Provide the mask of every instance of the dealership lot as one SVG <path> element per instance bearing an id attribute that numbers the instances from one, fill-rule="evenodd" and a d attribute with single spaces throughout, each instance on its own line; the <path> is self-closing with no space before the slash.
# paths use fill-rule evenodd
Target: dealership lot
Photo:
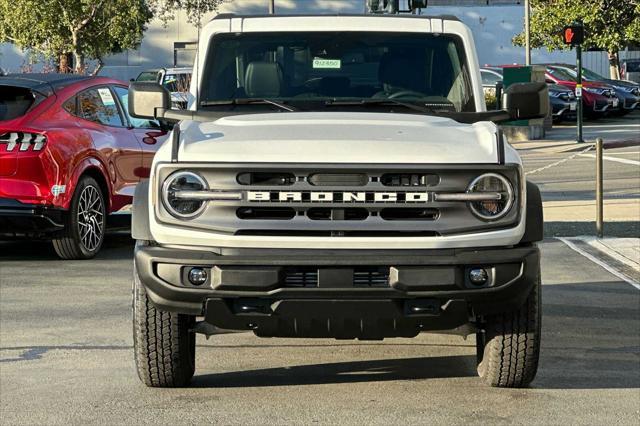
<path id="1" fill-rule="evenodd" d="M 4 424 L 58 424 L 205 423 L 242 424 L 287 423 L 365 423 L 372 424 L 450 422 L 588 424 L 616 421 L 628 425 L 638 420 L 640 400 L 640 292 L 565 246 L 561 241 L 550 239 L 543 242 L 543 344 L 540 370 L 531 390 L 487 389 L 476 376 L 474 340 L 451 336 L 423 335 L 415 339 L 389 339 L 382 342 L 315 340 L 259 339 L 248 333 L 215 336 L 208 340 L 198 336 L 198 369 L 191 389 L 146 389 L 137 379 L 133 366 L 130 313 L 131 241 L 125 236 L 110 236 L 105 249 L 95 261 L 59 262 L 47 244 L 5 243 L 0 248 L 0 385 L 1 415 Z"/>
<path id="2" fill-rule="evenodd" d="M 640 291 L 579 254 L 552 236 L 593 234 L 594 158 L 582 154 L 565 163 L 528 175 L 544 191 L 547 239 L 541 244 L 543 280 L 543 338 L 540 370 L 532 388 L 517 390 L 486 388 L 475 375 L 475 340 L 443 335 L 422 335 L 417 338 L 367 342 L 324 340 L 258 339 L 249 332 L 198 338 L 197 369 L 192 389 L 146 389 L 139 381 L 134 370 L 131 331 L 131 283 L 133 243 L 126 234 L 110 234 L 100 255 L 92 261 L 59 261 L 49 243 L 0 242 L 0 416 L 3 424 L 140 424 L 144 423 L 299 424 L 327 424 L 468 423 L 591 424 L 606 423 L 635 424 L 640 413 Z M 637 207 L 640 194 L 639 149 L 636 145 L 606 150 L 605 181 L 606 199 L 619 204 L 605 209 L 607 236 L 640 236 Z M 527 173 L 576 153 L 535 149 L 521 151 Z M 605 122 L 607 132 L 634 135 L 624 126 L 637 120 Z"/>

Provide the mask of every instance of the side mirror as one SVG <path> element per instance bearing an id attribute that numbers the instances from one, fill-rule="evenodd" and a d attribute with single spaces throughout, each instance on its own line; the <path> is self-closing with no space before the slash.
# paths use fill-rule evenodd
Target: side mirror
<path id="1" fill-rule="evenodd" d="M 170 93 L 166 88 L 159 84 L 151 82 L 132 82 L 129 87 L 128 100 L 128 104 L 129 114 L 133 117 L 137 118 L 153 120 L 157 118 L 156 113 L 156 108 L 167 110 L 171 108 L 171 97 Z"/>
<path id="2" fill-rule="evenodd" d="M 548 89 L 546 83 L 538 82 L 534 83 L 515 83 L 509 86 L 505 91 L 504 103 L 503 107 L 507 112 L 512 120 L 523 120 L 545 118 L 548 114 L 549 106 Z"/>

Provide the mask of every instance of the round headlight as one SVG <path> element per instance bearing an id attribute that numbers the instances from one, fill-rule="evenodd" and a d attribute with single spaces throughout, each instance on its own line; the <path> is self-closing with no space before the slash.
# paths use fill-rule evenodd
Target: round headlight
<path id="1" fill-rule="evenodd" d="M 207 185 L 204 179 L 193 172 L 180 171 L 174 173 L 167 178 L 163 184 L 162 197 L 165 208 L 174 216 L 182 219 L 187 218 L 192 218 L 199 214 L 204 209 L 205 205 L 204 201 L 182 198 L 178 197 L 178 191 L 199 191 L 208 189 Z"/>
<path id="2" fill-rule="evenodd" d="M 477 177 L 470 185 L 467 192 L 476 194 L 489 193 L 486 195 L 495 194 L 499 194 L 499 198 L 470 202 L 469 206 L 473 213 L 480 218 L 486 220 L 495 220 L 500 218 L 507 214 L 514 202 L 514 194 L 512 186 L 506 178 L 498 174 L 490 173 Z"/>

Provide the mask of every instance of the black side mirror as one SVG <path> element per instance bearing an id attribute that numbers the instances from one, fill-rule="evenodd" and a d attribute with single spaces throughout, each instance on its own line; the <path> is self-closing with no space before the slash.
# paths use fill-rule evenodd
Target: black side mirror
<path id="1" fill-rule="evenodd" d="M 132 82 L 129 87 L 128 98 L 128 105 L 129 113 L 132 117 L 152 120 L 158 118 L 156 114 L 156 109 L 162 109 L 167 110 L 171 108 L 171 97 L 170 93 L 166 88 L 159 84 L 151 82 Z"/>
<path id="2" fill-rule="evenodd" d="M 538 82 L 533 83 L 515 83 L 509 86 L 505 91 L 505 99 L 503 108 L 507 111 L 512 120 L 518 120 L 537 119 L 547 117 L 549 110 L 548 89 L 546 83 Z"/>

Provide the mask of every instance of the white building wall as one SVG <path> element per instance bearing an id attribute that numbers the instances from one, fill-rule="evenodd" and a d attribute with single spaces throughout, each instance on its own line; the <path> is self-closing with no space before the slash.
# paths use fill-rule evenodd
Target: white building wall
<path id="1" fill-rule="evenodd" d="M 524 48 L 513 46 L 511 39 L 523 29 L 524 7 L 516 1 L 489 0 L 489 3 L 512 3 L 487 6 L 440 6 L 440 4 L 486 4 L 487 0 L 465 0 L 453 2 L 431 0 L 427 13 L 431 15 L 447 14 L 457 16 L 472 29 L 476 41 L 480 64 L 507 64 L 524 62 Z M 178 12 L 175 20 L 169 22 L 166 28 L 158 21 L 154 21 L 150 24 L 139 49 L 106 58 L 106 66 L 101 74 L 125 80 L 132 78 L 145 69 L 174 66 L 174 42 L 193 42 L 197 40 L 197 27 L 187 22 L 184 12 Z M 363 13 L 365 0 L 275 0 L 276 14 L 311 13 Z M 235 0 L 221 6 L 220 13 L 231 12 L 241 14 L 267 13 L 268 0 Z M 0 67 L 13 71 L 20 71 L 21 67 L 29 62 L 28 58 L 12 45 L 0 44 Z M 549 52 L 545 49 L 534 49 L 532 53 L 533 63 L 554 62 L 575 62 L 575 52 Z M 607 55 L 602 52 L 586 52 L 584 66 L 602 74 L 608 74 L 608 64 Z M 202 18 L 204 24 L 215 15 L 211 14 Z M 626 56 L 638 57 L 638 51 Z M 33 68 L 39 69 L 40 63 Z"/>

